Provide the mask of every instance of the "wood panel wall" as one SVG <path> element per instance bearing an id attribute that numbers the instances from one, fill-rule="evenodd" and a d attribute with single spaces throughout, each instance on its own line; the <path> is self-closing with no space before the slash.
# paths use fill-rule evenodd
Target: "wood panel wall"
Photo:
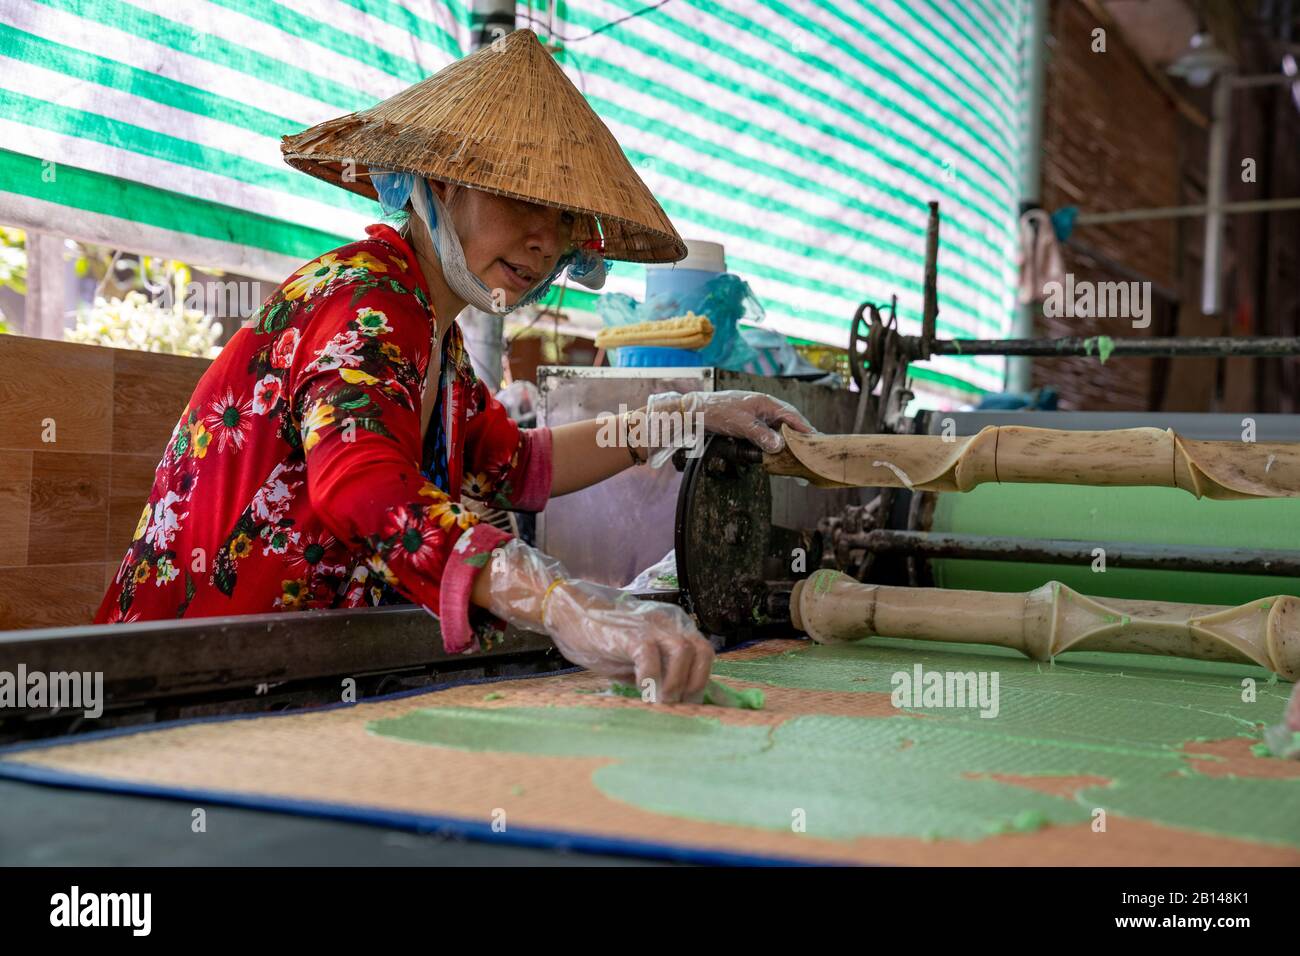
<path id="1" fill-rule="evenodd" d="M 174 425 L 210 360 L 77 344 L 0 334 L 0 630 L 89 624 L 128 546 L 152 485 L 155 469 Z"/>

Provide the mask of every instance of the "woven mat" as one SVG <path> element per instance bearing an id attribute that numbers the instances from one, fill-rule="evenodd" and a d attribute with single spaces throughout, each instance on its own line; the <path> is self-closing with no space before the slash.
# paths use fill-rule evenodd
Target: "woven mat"
<path id="1" fill-rule="evenodd" d="M 656 708 L 607 693 L 608 681 L 583 673 L 468 684 L 308 712 L 201 720 L 10 747 L 0 755 L 0 775 L 43 782 L 334 817 L 518 844 L 709 862 L 1096 865 L 1133 864 L 1300 865 L 1300 763 L 1253 754 L 1261 726 L 1279 719 L 1290 685 L 1272 683 L 1260 669 L 1078 653 L 1044 666 L 993 650 L 878 640 L 823 648 L 801 641 L 768 641 L 720 656 L 714 673 L 732 687 L 762 687 L 767 699 L 761 712 L 688 705 Z M 890 700 L 894 674 L 927 668 L 993 671 L 1001 675 L 999 716 L 919 705 L 901 710 Z M 1259 680 L 1257 701 L 1241 702 L 1242 674 Z"/>

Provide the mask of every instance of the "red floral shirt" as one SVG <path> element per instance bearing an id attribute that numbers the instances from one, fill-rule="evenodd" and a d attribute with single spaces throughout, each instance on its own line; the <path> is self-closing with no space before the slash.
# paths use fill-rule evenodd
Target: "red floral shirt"
<path id="1" fill-rule="evenodd" d="M 249 327 L 240 328 L 203 375 L 171 435 L 131 544 L 95 617 L 96 623 L 418 602 L 440 619 L 445 648 L 454 653 L 472 648 L 469 596 L 474 574 L 507 536 L 462 506 L 462 494 L 498 508 L 537 511 L 544 506 L 551 484 L 551 437 L 548 429 L 520 430 L 474 374 L 455 322 L 443 338 L 437 402 L 422 443 L 420 433 L 422 399 L 436 323 L 427 285 L 410 245 L 387 224 L 367 226 L 369 238 L 340 247 L 303 266 L 266 300 Z M 492 616 L 475 608 L 478 624 L 501 626 Z"/>

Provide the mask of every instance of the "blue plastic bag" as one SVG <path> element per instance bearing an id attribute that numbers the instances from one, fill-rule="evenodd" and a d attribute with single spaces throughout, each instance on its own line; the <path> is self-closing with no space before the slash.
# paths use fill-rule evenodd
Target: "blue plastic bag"
<path id="1" fill-rule="evenodd" d="M 684 293 L 661 293 L 649 296 L 643 303 L 623 293 L 608 293 L 598 300 L 597 311 L 604 327 L 616 327 L 650 321 L 662 321 L 683 316 L 688 312 L 707 317 L 714 327 L 714 336 L 709 345 L 697 351 L 699 366 L 712 366 L 743 372 L 746 365 L 757 359 L 757 354 L 740 333 L 739 322 L 760 323 L 764 316 L 763 307 L 746 282 L 734 273 L 720 273 L 692 291 Z"/>

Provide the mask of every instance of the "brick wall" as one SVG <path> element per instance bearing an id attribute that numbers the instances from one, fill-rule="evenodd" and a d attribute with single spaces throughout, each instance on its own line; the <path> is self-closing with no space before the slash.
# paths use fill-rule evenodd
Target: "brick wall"
<path id="1" fill-rule="evenodd" d="M 1092 52 L 1092 31 L 1100 25 L 1079 0 L 1056 0 L 1052 6 L 1045 89 L 1042 170 L 1042 205 L 1050 211 L 1070 204 L 1089 212 L 1177 205 L 1179 198 L 1179 119 L 1175 108 L 1149 78 L 1141 64 L 1113 29 L 1108 31 L 1106 53 Z M 1094 357 L 1034 361 L 1033 385 L 1054 385 L 1061 393 L 1063 408 L 1102 410 L 1146 410 L 1159 402 L 1158 364 L 1149 359 L 1112 359 L 1104 366 Z M 1176 286 L 1176 225 L 1173 219 L 1078 227 L 1072 237 L 1105 257 L 1099 260 L 1066 248 L 1066 268 L 1077 280 L 1116 281 L 1123 278 L 1104 264 L 1104 259 L 1114 260 L 1166 287 Z M 1037 318 L 1036 336 L 1117 336 L 1172 334 L 1172 316 L 1167 309 L 1145 330 L 1134 330 L 1129 319 Z"/>

